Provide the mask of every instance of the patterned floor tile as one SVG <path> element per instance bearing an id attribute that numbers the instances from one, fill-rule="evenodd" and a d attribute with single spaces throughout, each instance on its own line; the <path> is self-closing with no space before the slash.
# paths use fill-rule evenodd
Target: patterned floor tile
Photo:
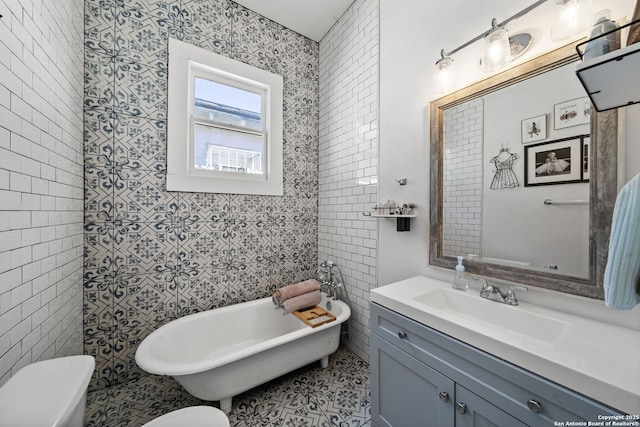
<path id="1" fill-rule="evenodd" d="M 341 347 L 335 354 L 331 355 L 328 368 L 323 369 L 314 363 L 248 391 L 234 398 L 229 420 L 232 427 L 265 427 L 370 426 L 370 407 L 369 366 L 345 347 Z M 196 405 L 218 406 L 217 402 L 204 402 L 191 396 L 170 377 L 146 375 L 135 380 L 109 388 L 88 393 L 85 427 L 106 427 L 123 426 L 136 427 L 173 410 Z"/>

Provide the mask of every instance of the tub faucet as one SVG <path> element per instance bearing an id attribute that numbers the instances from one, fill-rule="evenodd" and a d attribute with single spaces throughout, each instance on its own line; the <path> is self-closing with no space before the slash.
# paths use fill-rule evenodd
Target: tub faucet
<path id="1" fill-rule="evenodd" d="M 489 283 L 483 279 L 483 284 L 482 288 L 480 292 L 480 297 L 494 301 L 500 302 L 506 304 L 516 306 L 519 304 L 514 291 L 517 290 L 526 292 L 528 289 L 523 286 L 508 286 L 506 290 L 505 289 Z"/>
<path id="2" fill-rule="evenodd" d="M 328 298 L 338 299 L 338 287 L 342 286 L 342 283 L 339 283 L 338 279 L 333 272 L 333 268 L 335 267 L 335 263 L 331 261 L 325 261 L 320 264 L 320 268 L 316 272 L 317 279 L 321 286 L 326 289 L 327 294 Z"/>
<path id="3" fill-rule="evenodd" d="M 333 281 L 328 285 L 329 289 L 329 291 L 328 296 L 333 298 L 334 299 L 339 299 L 338 296 L 338 290 L 342 285 L 343 284 L 337 281 Z"/>

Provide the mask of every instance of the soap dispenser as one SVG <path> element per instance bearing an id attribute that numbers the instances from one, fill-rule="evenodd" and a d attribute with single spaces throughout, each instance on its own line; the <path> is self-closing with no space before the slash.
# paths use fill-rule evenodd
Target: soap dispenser
<path id="1" fill-rule="evenodd" d="M 459 290 L 468 291 L 468 284 L 467 280 L 465 276 L 465 268 L 463 264 L 463 256 L 457 256 L 458 263 L 455 268 L 456 272 L 454 278 L 452 287 Z"/>

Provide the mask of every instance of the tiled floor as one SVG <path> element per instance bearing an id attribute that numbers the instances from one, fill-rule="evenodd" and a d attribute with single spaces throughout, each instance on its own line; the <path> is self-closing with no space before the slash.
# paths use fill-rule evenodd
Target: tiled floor
<path id="1" fill-rule="evenodd" d="M 370 389 L 368 364 L 346 348 L 342 347 L 331 357 L 328 368 L 324 369 L 316 362 L 233 398 L 233 409 L 229 416 L 231 426 L 296 427 L 337 426 L 341 427 L 370 426 Z M 170 377 L 147 376 L 139 380 L 90 393 L 88 397 L 85 423 L 86 427 L 138 426 L 167 412 L 189 406 L 211 403 L 201 401 L 188 394 Z"/>

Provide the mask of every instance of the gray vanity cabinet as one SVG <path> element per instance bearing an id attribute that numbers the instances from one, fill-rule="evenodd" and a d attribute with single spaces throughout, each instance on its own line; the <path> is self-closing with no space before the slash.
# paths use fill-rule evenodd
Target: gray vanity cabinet
<path id="1" fill-rule="evenodd" d="M 458 385 L 456 387 L 456 401 L 455 408 L 456 412 L 455 427 L 485 427 L 498 426 L 521 427 L 527 427 L 526 425 L 470 391 Z"/>
<path id="2" fill-rule="evenodd" d="M 376 372 L 372 379 L 372 391 L 375 426 L 413 427 L 418 426 L 440 427 L 457 426 L 465 427 L 494 426 L 525 427 L 525 425 L 453 381 L 374 334 L 370 342 L 372 371 Z M 455 395 L 456 402 L 452 401 Z"/>
<path id="3" fill-rule="evenodd" d="M 515 427 L 522 426 L 550 426 L 559 421 L 598 421 L 600 415 L 622 415 L 618 411 L 455 339 L 372 302 L 371 309 L 371 357 L 372 417 L 374 427 L 412 427 L 425 426 L 443 427 L 500 426 Z"/>
<path id="4" fill-rule="evenodd" d="M 416 426 L 420 425 L 431 426 L 453 426 L 455 413 L 451 409 L 450 397 L 455 395 L 455 383 L 451 380 L 374 334 L 370 338 L 371 360 L 372 371 L 377 372 L 372 381 L 372 395 L 374 402 L 375 413 L 374 418 L 376 426 Z"/>

